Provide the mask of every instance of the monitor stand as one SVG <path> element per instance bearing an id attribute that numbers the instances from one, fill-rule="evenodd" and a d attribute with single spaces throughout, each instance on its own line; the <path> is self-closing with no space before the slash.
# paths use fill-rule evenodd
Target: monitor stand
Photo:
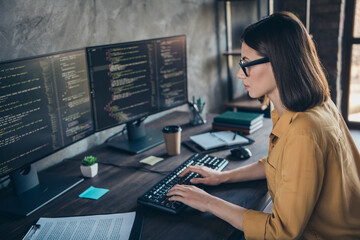
<path id="1" fill-rule="evenodd" d="M 34 166 L 32 165 L 23 170 L 14 171 L 10 176 L 12 185 L 15 192 L 12 196 L 6 199 L 0 199 L 0 211 L 23 216 L 28 216 L 40 208 L 75 186 L 83 181 L 84 179 L 80 177 L 66 176 L 68 175 L 47 172 L 43 171 L 38 174 Z"/>
<path id="2" fill-rule="evenodd" d="M 119 137 L 113 139 L 108 142 L 108 146 L 128 152 L 133 154 L 137 154 L 143 152 L 163 143 L 164 143 L 163 133 L 159 130 L 151 129 L 146 129 L 143 122 L 139 120 L 135 122 L 127 123 L 126 128 L 127 126 L 127 135 L 123 135 Z"/>

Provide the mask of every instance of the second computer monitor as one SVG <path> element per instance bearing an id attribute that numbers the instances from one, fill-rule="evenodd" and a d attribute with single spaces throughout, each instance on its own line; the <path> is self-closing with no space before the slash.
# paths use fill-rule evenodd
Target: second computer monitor
<path id="1" fill-rule="evenodd" d="M 158 112 L 184 104 L 187 100 L 187 81 L 186 58 L 186 36 L 179 36 L 107 45 L 87 48 L 90 77 L 94 110 L 95 127 L 98 131 L 124 123 L 128 123 Z"/>
<path id="2" fill-rule="evenodd" d="M 120 137 L 108 142 L 110 146 L 133 153 L 139 153 L 162 143 L 164 140 L 161 131 L 145 128 L 143 121 L 147 116 L 187 103 L 187 79 L 186 56 L 186 36 L 178 36 L 100 46 L 87 48 L 92 97 L 94 112 L 95 127 L 98 131 L 126 123 L 127 129 L 127 136 Z"/>

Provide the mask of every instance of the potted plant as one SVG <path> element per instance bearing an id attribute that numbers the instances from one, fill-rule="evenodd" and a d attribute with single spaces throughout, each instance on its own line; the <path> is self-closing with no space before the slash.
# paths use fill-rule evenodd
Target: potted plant
<path id="1" fill-rule="evenodd" d="M 85 177 L 91 178 L 97 175 L 98 169 L 98 167 L 97 158 L 91 155 L 89 156 L 85 156 L 80 167 L 82 174 Z"/>

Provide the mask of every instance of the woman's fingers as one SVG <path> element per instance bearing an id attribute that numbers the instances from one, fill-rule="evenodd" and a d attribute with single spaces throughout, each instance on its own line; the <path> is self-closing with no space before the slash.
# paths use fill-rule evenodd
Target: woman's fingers
<path id="1" fill-rule="evenodd" d="M 201 211 L 206 211 L 204 204 L 205 199 L 210 195 L 198 187 L 191 185 L 176 185 L 168 191 L 167 196 L 168 196 L 170 201 L 176 201 L 181 202 L 191 207 L 192 207 Z"/>
<path id="2" fill-rule="evenodd" d="M 185 197 L 190 193 L 191 187 L 195 187 L 194 186 L 186 185 L 176 185 L 168 191 L 167 196 L 175 196 L 173 195 L 178 196 Z"/>
<path id="3" fill-rule="evenodd" d="M 199 184 L 214 185 L 218 185 L 220 182 L 220 178 L 221 173 L 217 171 L 207 167 L 203 166 L 196 165 L 194 166 L 190 166 L 185 169 L 180 175 L 179 173 L 179 177 L 183 177 L 187 175 L 188 173 L 193 172 L 198 174 L 202 176 L 198 178 L 194 178 L 190 180 L 192 184 Z"/>
<path id="4" fill-rule="evenodd" d="M 186 168 L 183 172 L 179 174 L 179 177 L 183 177 L 189 173 L 192 172 L 198 173 L 198 174 L 202 175 L 202 173 L 204 173 L 203 169 L 201 169 L 205 167 L 196 165 L 194 166 L 190 166 Z"/>
<path id="5" fill-rule="evenodd" d="M 190 180 L 191 183 L 196 184 L 207 184 L 208 180 L 209 179 L 203 178 L 194 178 Z"/>

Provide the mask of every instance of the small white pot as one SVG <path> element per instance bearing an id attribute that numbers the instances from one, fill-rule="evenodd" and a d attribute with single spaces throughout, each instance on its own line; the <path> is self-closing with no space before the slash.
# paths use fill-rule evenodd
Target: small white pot
<path id="1" fill-rule="evenodd" d="M 83 176 L 89 178 L 91 178 L 97 175 L 98 171 L 98 163 L 96 163 L 90 166 L 87 166 L 81 165 L 80 168 Z"/>

